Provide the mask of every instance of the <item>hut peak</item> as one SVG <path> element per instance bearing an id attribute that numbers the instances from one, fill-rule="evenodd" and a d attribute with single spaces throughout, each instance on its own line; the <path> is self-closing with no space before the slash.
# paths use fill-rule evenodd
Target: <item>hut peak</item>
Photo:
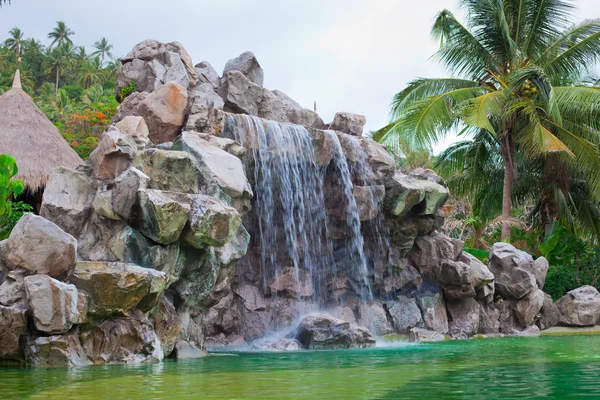
<path id="1" fill-rule="evenodd" d="M 20 71 L 21 70 L 17 69 L 15 74 L 14 77 L 12 88 L 15 88 L 22 89 L 21 81 L 20 76 Z"/>

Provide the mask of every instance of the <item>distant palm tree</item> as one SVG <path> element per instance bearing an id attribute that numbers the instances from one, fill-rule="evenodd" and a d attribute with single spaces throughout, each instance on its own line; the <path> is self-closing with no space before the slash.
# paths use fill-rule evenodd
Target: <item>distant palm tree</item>
<path id="1" fill-rule="evenodd" d="M 93 85 L 101 81 L 100 66 L 100 61 L 98 57 L 86 60 L 79 68 L 79 83 L 84 89 L 88 89 Z"/>
<path id="2" fill-rule="evenodd" d="M 56 26 L 53 31 L 48 34 L 48 38 L 53 39 L 52 43 L 51 43 L 50 47 L 53 47 L 56 43 L 59 46 L 65 43 L 69 43 L 72 44 L 72 40 L 68 37 L 75 34 L 75 32 L 71 31 L 66 25 L 64 21 L 58 21 Z"/>
<path id="3" fill-rule="evenodd" d="M 5 40 L 4 44 L 11 50 L 12 50 L 16 57 L 20 57 L 23 52 L 23 45 L 25 40 L 24 37 L 24 33 L 17 27 L 13 27 L 9 32 L 10 37 Z"/>
<path id="4" fill-rule="evenodd" d="M 94 44 L 94 48 L 97 50 L 91 54 L 95 56 L 100 56 L 101 62 L 103 65 L 104 63 L 105 55 L 112 59 L 112 55 L 111 50 L 113 49 L 113 45 L 108 43 L 108 41 L 106 38 L 102 37 L 98 42 L 97 40 Z"/>
<path id="5" fill-rule="evenodd" d="M 68 43 L 66 43 L 49 51 L 44 62 L 45 73 L 55 73 L 55 92 L 58 92 L 61 71 L 73 65 L 75 57 L 74 46 Z"/>

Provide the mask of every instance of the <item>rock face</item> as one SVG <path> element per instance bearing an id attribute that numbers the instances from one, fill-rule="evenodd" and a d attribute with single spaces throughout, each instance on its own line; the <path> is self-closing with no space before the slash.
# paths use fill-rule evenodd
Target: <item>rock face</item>
<path id="1" fill-rule="evenodd" d="M 302 344 L 303 348 L 314 350 L 324 350 L 373 347 L 375 344 L 375 340 L 367 329 L 342 321 L 326 315 L 318 315 L 304 318 L 299 325 L 295 334 L 295 338 Z"/>
<path id="2" fill-rule="evenodd" d="M 515 248 L 511 245 L 506 243 L 497 243 L 492 246 L 489 257 L 490 263 L 490 271 L 495 275 L 496 292 L 504 297 L 509 298 L 519 299 L 523 297 L 536 287 L 536 278 L 533 272 L 531 265 L 533 261 L 532 257 L 526 253 Z"/>
<path id="3" fill-rule="evenodd" d="M 597 289 L 591 286 L 585 286 L 572 290 L 556 302 L 560 314 L 559 321 L 561 325 L 574 326 L 590 326 L 597 325 L 600 320 L 600 294 Z"/>
<path id="4" fill-rule="evenodd" d="M 330 129 L 350 134 L 354 136 L 361 137 L 363 132 L 363 128 L 366 123 L 366 119 L 365 116 L 356 114 L 341 112 L 335 114 L 333 122 L 330 125 Z"/>
<path id="5" fill-rule="evenodd" d="M 185 120 L 185 115 L 188 104 L 188 93 L 186 89 L 177 83 L 169 82 L 159 87 L 141 102 L 138 113 L 143 117 L 147 124 L 149 131 L 149 139 L 155 144 L 159 144 L 167 142 L 172 142 L 180 132 Z"/>
<path id="6" fill-rule="evenodd" d="M 264 76 L 264 72 L 255 56 L 252 52 L 244 52 L 239 56 L 228 61 L 223 72 L 223 76 L 226 76 L 229 71 L 239 71 L 252 82 L 260 86 L 263 86 Z"/>
<path id="7" fill-rule="evenodd" d="M 14 307 L 8 307 L 0 306 L 0 359 L 21 360 L 22 358 L 20 350 L 20 337 L 27 335 L 27 327 L 26 310 Z"/>

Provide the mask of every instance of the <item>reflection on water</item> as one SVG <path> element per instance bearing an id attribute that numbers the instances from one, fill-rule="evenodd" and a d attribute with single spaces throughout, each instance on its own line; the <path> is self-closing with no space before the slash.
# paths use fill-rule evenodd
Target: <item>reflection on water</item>
<path id="1" fill-rule="evenodd" d="M 572 396 L 600 397 L 600 335 L 556 338 L 517 338 L 461 341 L 393 348 L 323 352 L 269 353 L 251 353 L 213 356 L 198 360 L 137 366 L 100 366 L 68 370 L 23 368 L 12 366 L 0 366 L 0 398 L 5 399 L 165 399 L 297 398 L 302 399 L 424 399 L 553 398 L 557 399 Z"/>

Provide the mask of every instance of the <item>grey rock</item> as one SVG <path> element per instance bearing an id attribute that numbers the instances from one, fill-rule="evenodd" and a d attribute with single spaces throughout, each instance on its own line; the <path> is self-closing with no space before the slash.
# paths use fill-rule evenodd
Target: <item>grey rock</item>
<path id="1" fill-rule="evenodd" d="M 251 349 L 255 351 L 281 352 L 282 351 L 297 351 L 302 350 L 302 344 L 298 340 L 294 339 L 284 338 L 279 339 L 264 339 L 258 340 L 252 343 Z"/>
<path id="2" fill-rule="evenodd" d="M 431 342 L 438 342 L 446 340 L 443 334 L 438 332 L 424 329 L 420 328 L 412 328 L 409 332 L 409 342 L 418 342 L 422 343 Z"/>
<path id="3" fill-rule="evenodd" d="M 523 328 L 527 327 L 535 323 L 536 318 L 542 308 L 544 301 L 544 292 L 539 289 L 534 289 L 516 303 L 515 314 L 520 324 Z"/>
<path id="4" fill-rule="evenodd" d="M 207 355 L 206 351 L 199 348 L 195 345 L 186 341 L 179 341 L 175 347 L 175 358 L 179 360 L 184 359 L 192 359 L 201 358 Z"/>
<path id="5" fill-rule="evenodd" d="M 386 311 L 381 303 L 377 302 L 370 302 L 372 303 L 360 304 L 359 307 L 360 317 L 358 324 L 370 330 L 374 335 L 381 336 L 393 333 L 394 329 L 392 323 L 388 320 Z"/>
<path id="6" fill-rule="evenodd" d="M 368 221 L 376 218 L 380 211 L 380 204 L 382 203 L 385 193 L 385 189 L 383 185 L 367 186 L 359 186 L 355 185 L 352 192 L 356 202 L 360 216 L 360 221 Z"/>
<path id="7" fill-rule="evenodd" d="M 290 298 L 309 297 L 314 294 L 314 289 L 309 272 L 303 269 L 296 270 L 294 267 L 285 267 L 280 272 L 268 285 L 269 289 L 272 294 L 277 294 Z"/>
<path id="8" fill-rule="evenodd" d="M 422 315 L 415 299 L 399 296 L 397 300 L 391 303 L 388 303 L 388 310 L 393 319 L 395 329 L 400 332 L 406 332 L 415 327 L 423 327 L 423 322 Z"/>
<path id="9" fill-rule="evenodd" d="M 252 52 L 244 52 L 239 56 L 228 61 L 225 66 L 223 76 L 225 76 L 231 71 L 239 71 L 244 75 L 252 82 L 260 86 L 263 86 L 264 76 L 263 70 L 255 56 Z"/>
<path id="10" fill-rule="evenodd" d="M 489 258 L 489 268 L 495 277 L 496 292 L 505 298 L 520 299 L 533 290 L 536 286 L 536 278 L 532 271 L 531 264 L 534 261 L 530 255 L 522 251 L 518 250 L 513 246 L 507 243 L 497 243 L 492 246 Z"/>
<path id="11" fill-rule="evenodd" d="M 124 133 L 130 137 L 137 146 L 138 150 L 146 147 L 149 143 L 149 132 L 148 127 L 145 121 L 141 116 L 126 116 L 114 125 L 120 132 Z"/>
<path id="12" fill-rule="evenodd" d="M 366 118 L 362 115 L 343 112 L 339 112 L 335 114 L 333 122 L 330 125 L 330 129 L 350 134 L 354 136 L 361 137 L 363 132 L 363 128 L 366 123 Z"/>
<path id="13" fill-rule="evenodd" d="M 177 83 L 172 82 L 168 82 L 155 90 L 141 102 L 139 109 L 139 114 L 143 117 L 147 124 L 149 131 L 149 138 L 153 144 L 157 144 L 174 141 L 181 131 L 185 121 L 186 111 L 188 104 L 188 93 L 186 89 Z"/>
<path id="14" fill-rule="evenodd" d="M 220 79 L 218 74 L 209 62 L 203 61 L 195 65 L 195 70 L 199 78 L 199 82 L 210 84 L 216 91 L 220 86 Z"/>
<path id="15" fill-rule="evenodd" d="M 115 128 L 104 132 L 98 145 L 90 155 L 89 160 L 92 166 L 93 176 L 96 180 L 105 181 L 112 181 L 122 173 L 129 168 L 135 156 L 137 145 L 133 137 Z"/>
<path id="16" fill-rule="evenodd" d="M 582 287 L 572 290 L 556 302 L 560 315 L 559 322 L 561 325 L 574 326 L 592 326 L 597 325 L 600 321 L 600 294 L 597 289 L 591 286 L 582 286 Z"/>
<path id="17" fill-rule="evenodd" d="M 196 88 L 191 97 L 191 105 L 190 110 L 186 124 L 185 130 L 201 132 L 208 130 L 210 125 L 214 124 L 215 114 L 214 116 L 215 110 L 222 110 L 224 106 L 224 101 L 214 90 L 212 85 L 207 83 L 202 83 Z"/>
<path id="18" fill-rule="evenodd" d="M 372 172 L 372 179 L 376 181 L 381 181 L 393 176 L 395 172 L 396 163 L 394 159 L 382 145 L 370 139 L 361 139 L 361 146 L 366 156 L 366 159 Z"/>
<path id="19" fill-rule="evenodd" d="M 149 189 L 187 193 L 198 193 L 201 177 L 194 159 L 189 153 L 180 151 L 152 149 L 148 149 L 139 154 L 135 162 L 135 166 L 145 173 L 150 179 L 147 185 Z"/>
<path id="20" fill-rule="evenodd" d="M 138 191 L 147 188 L 150 178 L 141 171 L 135 168 L 130 168 L 115 180 L 113 188 L 111 192 L 111 202 L 112 208 L 116 215 L 117 215 L 125 220 L 129 220 L 133 217 L 134 207 L 138 199 Z"/>
<path id="21" fill-rule="evenodd" d="M 550 295 L 544 293 L 544 299 L 542 307 L 539 314 L 539 318 L 537 322 L 538 327 L 542 330 L 548 329 L 558 325 L 560 317 L 560 312 L 557 306 L 553 301 Z"/>
<path id="22" fill-rule="evenodd" d="M 70 333 L 64 335 L 42 336 L 29 340 L 26 351 L 28 362 L 36 366 L 43 367 L 76 367 L 89 365 L 90 363 L 80 343 L 78 336 L 74 333 Z"/>
<path id="23" fill-rule="evenodd" d="M 357 325 L 342 321 L 326 315 L 315 315 L 306 317 L 301 321 L 295 333 L 295 338 L 301 343 L 304 348 L 312 350 L 324 350 L 373 347 L 376 341 L 368 330 Z"/>
<path id="24" fill-rule="evenodd" d="M 474 298 L 468 298 L 466 299 L 446 302 L 449 318 L 449 331 L 451 336 L 455 338 L 467 338 L 477 333 L 479 328 L 480 314 L 480 306 Z"/>
<path id="25" fill-rule="evenodd" d="M 305 126 L 309 128 L 322 129 L 326 129 L 326 125 L 321 118 L 317 113 L 311 110 L 307 109 L 296 109 L 288 111 L 287 117 L 290 122 L 294 124 Z"/>
<path id="26" fill-rule="evenodd" d="M 449 196 L 449 192 L 447 188 L 434 182 L 417 179 L 397 172 L 392 178 L 387 178 L 385 182 L 386 191 L 385 204 L 388 212 L 395 216 L 416 215 L 434 215 L 439 208 L 445 203 Z"/>
<path id="27" fill-rule="evenodd" d="M 179 239 L 188 220 L 188 216 L 190 209 L 189 203 L 182 201 L 176 193 L 147 189 L 140 189 L 138 192 L 138 209 L 140 212 L 139 221 L 139 229 L 144 235 L 160 244 L 166 245 L 174 242 Z"/>
<path id="28" fill-rule="evenodd" d="M 252 285 L 244 285 L 233 289 L 234 293 L 240 297 L 243 301 L 245 308 L 249 311 L 258 311 L 265 310 L 266 306 L 262 295 L 257 287 Z"/>
<path id="29" fill-rule="evenodd" d="M 262 91 L 262 95 L 259 106 L 258 112 L 258 116 L 265 119 L 272 120 L 284 123 L 289 122 L 288 114 L 293 111 L 285 101 L 269 90 L 263 87 Z"/>
<path id="30" fill-rule="evenodd" d="M 544 257 L 539 257 L 533 262 L 532 266 L 533 272 L 536 278 L 537 285 L 541 290 L 544 287 L 546 278 L 549 268 L 549 264 L 548 260 Z"/>
<path id="31" fill-rule="evenodd" d="M 5 280 L 0 286 L 0 305 L 7 307 L 16 306 L 14 307 L 26 309 L 29 307 L 27 299 L 24 281 L 24 278 L 31 274 L 31 272 L 22 268 L 16 268 L 7 272 Z"/>
<path id="32" fill-rule="evenodd" d="M 27 322 L 26 309 L 15 307 L 10 307 L 0 306 L 0 359 L 17 360 L 21 360 L 22 358 L 19 345 L 20 337 L 27 335 Z"/>
<path id="33" fill-rule="evenodd" d="M 263 91 L 262 87 L 256 84 L 251 81 L 239 71 L 231 71 L 223 75 L 221 86 L 218 93 L 225 102 L 224 110 L 240 114 L 247 114 L 257 116 L 259 113 L 260 102 L 262 101 Z"/>
<path id="34" fill-rule="evenodd" d="M 143 101 L 149 94 L 148 92 L 134 92 L 125 98 L 118 107 L 116 113 L 111 122 L 115 124 L 130 116 L 137 117 L 139 114 L 139 109 L 140 105 Z"/>
<path id="35" fill-rule="evenodd" d="M 446 308 L 443 296 L 439 293 L 429 293 L 428 292 L 417 296 L 417 303 L 422 312 L 424 324 L 427 329 L 444 334 L 447 333 L 449 328 Z"/>

